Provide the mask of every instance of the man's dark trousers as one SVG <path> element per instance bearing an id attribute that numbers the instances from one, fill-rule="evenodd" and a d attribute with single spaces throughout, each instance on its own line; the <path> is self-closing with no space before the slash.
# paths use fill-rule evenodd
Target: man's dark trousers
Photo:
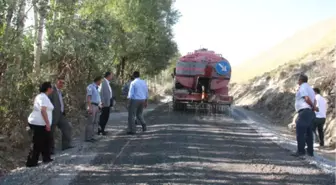
<path id="1" fill-rule="evenodd" d="M 296 120 L 296 128 L 297 148 L 297 152 L 300 154 L 305 154 L 305 143 L 307 143 L 307 150 L 308 154 L 313 154 L 313 129 L 312 131 L 313 126 L 313 122 L 315 117 L 315 113 L 310 109 L 302 109 L 300 110 L 299 111 L 298 116 Z"/>
<path id="2" fill-rule="evenodd" d="M 318 131 L 318 133 L 320 146 L 324 146 L 324 134 L 323 129 L 326 119 L 324 118 L 315 118 L 314 121 L 313 128 L 313 132 L 316 133 L 316 127 Z"/>
<path id="3" fill-rule="evenodd" d="M 101 112 L 99 124 L 100 126 L 101 132 L 105 132 L 105 128 L 107 123 L 109 119 L 110 111 L 110 107 L 103 107 Z"/>
<path id="4" fill-rule="evenodd" d="M 128 132 L 133 133 L 137 132 L 136 131 L 136 127 L 135 122 L 137 119 L 137 123 L 139 121 L 141 124 L 144 132 L 146 129 L 146 123 L 144 119 L 143 114 L 145 100 L 139 100 L 131 99 L 130 102 L 128 109 Z M 136 119 L 133 119 L 135 118 L 136 116 Z"/>

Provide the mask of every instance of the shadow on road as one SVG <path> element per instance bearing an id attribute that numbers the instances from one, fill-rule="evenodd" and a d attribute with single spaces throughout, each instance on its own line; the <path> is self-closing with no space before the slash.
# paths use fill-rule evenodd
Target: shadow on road
<path id="1" fill-rule="evenodd" d="M 92 184 L 96 185 L 105 184 L 161 184 L 165 183 L 184 184 L 251 184 L 255 185 L 264 184 L 270 185 L 281 184 L 335 184 L 335 177 L 324 173 L 316 167 L 303 160 L 289 156 L 289 152 L 275 145 L 267 138 L 259 136 L 256 132 L 247 125 L 230 118 L 219 116 L 197 116 L 191 113 L 171 113 L 166 105 L 147 115 L 148 125 L 148 132 L 132 136 L 120 134 L 105 148 L 99 148 L 100 153 L 92 162 L 90 168 L 84 169 L 71 184 L 76 185 L 83 184 L 87 185 Z M 65 179 L 68 174 L 64 174 Z"/>

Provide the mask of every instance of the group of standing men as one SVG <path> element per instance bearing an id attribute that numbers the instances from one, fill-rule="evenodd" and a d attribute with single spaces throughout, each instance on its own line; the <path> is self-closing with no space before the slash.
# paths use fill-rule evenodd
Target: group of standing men
<path id="1" fill-rule="evenodd" d="M 65 117 L 65 105 L 64 107 L 62 88 L 64 87 L 65 81 L 63 77 L 58 77 L 55 86 L 50 82 L 43 82 L 39 88 L 40 93 L 35 97 L 33 109 L 28 118 L 29 127 L 33 132 L 32 147 L 27 158 L 26 165 L 28 167 L 33 167 L 38 165 L 39 156 L 42 154 L 43 163 L 48 163 L 52 161 L 51 154 L 55 154 L 55 139 L 54 134 L 57 127 L 62 131 L 62 150 L 73 148 L 72 141 L 72 127 Z M 93 83 L 87 86 L 87 93 L 86 97 L 88 118 L 87 124 L 85 130 L 85 140 L 89 142 L 94 142 L 95 125 L 99 123 L 98 134 L 106 135 L 108 133 L 105 130 L 109 117 L 111 107 L 115 104 L 115 100 L 110 83 L 113 78 L 113 74 L 110 72 L 106 72 L 104 78 L 100 77 L 96 77 Z M 148 91 L 147 85 L 145 81 L 140 79 L 140 73 L 136 70 L 133 74 L 133 79 L 128 85 L 129 89 L 127 93 L 128 103 L 128 129 L 127 134 L 136 134 L 136 129 L 135 120 L 141 123 L 143 131 L 146 131 L 146 124 L 143 115 L 143 109 L 147 107 Z"/>
<path id="2" fill-rule="evenodd" d="M 111 79 L 112 80 L 113 76 L 111 72 L 106 72 L 103 82 L 101 77 L 97 77 L 94 81 L 94 83 L 88 86 L 88 94 L 90 95 L 88 99 L 90 106 L 88 106 L 89 119 L 92 119 L 96 124 L 98 121 L 100 126 L 98 130 L 98 134 L 106 135 L 105 127 L 108 121 L 110 112 L 110 108 L 113 104 L 112 91 L 110 84 Z M 57 80 L 56 85 L 53 86 L 53 92 L 49 97 L 54 107 L 52 118 L 51 134 L 51 154 L 54 154 L 55 145 L 54 138 L 54 133 L 57 126 L 62 132 L 62 150 L 64 150 L 75 147 L 71 145 L 72 139 L 72 127 L 70 123 L 66 120 L 65 116 L 65 112 L 63 99 L 63 95 L 61 91 L 65 83 L 65 79 L 60 77 Z M 86 137 L 90 138 L 86 140 L 92 141 L 90 137 L 88 137 L 94 133 L 88 133 L 90 129 L 86 128 Z M 98 88 L 101 83 L 101 88 L 98 93 Z M 100 120 L 98 114 L 101 109 Z"/>
<path id="3" fill-rule="evenodd" d="M 87 87 L 87 93 L 86 97 L 87 107 L 88 118 L 86 127 L 85 132 L 85 140 L 89 142 L 95 141 L 94 137 L 94 128 L 97 123 L 99 123 L 98 134 L 106 135 L 108 133 L 104 130 L 109 119 L 110 109 L 113 105 L 113 94 L 112 89 L 109 82 L 113 79 L 113 74 L 110 72 L 106 72 L 103 78 L 99 76 L 94 79 L 94 82 Z"/>
<path id="4" fill-rule="evenodd" d="M 323 127 L 326 120 L 326 116 L 327 104 L 324 98 L 320 94 L 320 90 L 317 88 L 312 88 L 308 83 L 308 78 L 305 74 L 301 74 L 298 81 L 299 87 L 296 93 L 295 104 L 295 109 L 298 114 L 296 121 L 296 129 L 297 147 L 297 151 L 292 156 L 302 156 L 306 154 L 309 156 L 314 156 L 314 149 L 313 145 L 314 141 L 314 136 L 317 136 L 316 132 L 316 128 L 318 129 L 320 146 L 324 146 L 324 140 Z M 307 144 L 307 149 L 305 149 L 305 144 Z"/>
<path id="5" fill-rule="evenodd" d="M 94 79 L 93 83 L 87 86 L 87 93 L 86 98 L 88 118 L 86 127 L 85 132 L 85 140 L 88 142 L 93 142 L 97 140 L 94 139 L 95 125 L 99 122 L 98 134 L 106 135 L 108 133 L 104 130 L 109 119 L 110 111 L 111 107 L 115 104 L 115 98 L 113 98 L 113 94 L 110 82 L 113 78 L 113 74 L 110 72 L 106 72 L 103 78 L 99 76 Z M 141 123 L 143 131 L 146 131 L 146 125 L 145 121 L 143 117 L 143 109 L 147 107 L 148 93 L 148 88 L 146 82 L 140 78 L 140 73 L 137 71 L 135 71 L 132 76 L 132 81 L 128 85 L 127 100 L 128 98 L 128 127 L 127 134 L 135 134 L 136 130 L 135 119 Z"/>

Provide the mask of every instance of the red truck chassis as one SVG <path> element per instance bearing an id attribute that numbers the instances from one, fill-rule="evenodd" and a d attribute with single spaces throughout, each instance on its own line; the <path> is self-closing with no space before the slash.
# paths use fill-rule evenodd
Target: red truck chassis
<path id="1" fill-rule="evenodd" d="M 223 110 L 230 107 L 233 102 L 233 97 L 228 95 L 228 86 L 231 76 L 231 67 L 229 63 L 226 59 L 212 51 L 208 51 L 207 49 L 201 49 L 180 58 L 176 65 L 173 75 L 174 79 L 173 96 L 173 108 L 175 111 L 184 110 L 189 106 L 193 106 L 197 108 L 210 109 L 217 111 Z"/>

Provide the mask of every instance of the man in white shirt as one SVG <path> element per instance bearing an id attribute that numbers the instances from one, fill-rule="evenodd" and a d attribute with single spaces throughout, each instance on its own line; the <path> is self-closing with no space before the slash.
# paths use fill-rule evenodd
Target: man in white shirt
<path id="1" fill-rule="evenodd" d="M 33 146 L 27 158 L 26 165 L 28 167 L 33 167 L 38 165 L 38 160 L 41 153 L 42 155 L 42 159 L 44 163 L 48 163 L 54 160 L 50 156 L 50 144 L 49 140 L 53 117 L 52 113 L 54 108 L 54 107 L 50 100 L 48 96 L 52 94 L 53 90 L 51 82 L 44 82 L 40 88 L 40 94 L 35 97 L 34 104 L 33 112 L 29 115 L 28 120 L 30 128 L 33 130 Z"/>
<path id="2" fill-rule="evenodd" d="M 140 73 L 136 70 L 133 74 L 134 80 L 131 82 L 127 98 L 129 99 L 129 103 L 128 101 L 129 106 L 128 111 L 129 111 L 128 118 L 128 130 L 127 134 L 135 134 L 136 132 L 136 128 L 135 121 L 134 117 L 136 116 L 137 120 L 141 123 L 143 131 L 146 131 L 146 124 L 143 115 L 143 109 L 147 107 L 149 94 L 148 96 L 148 89 L 147 85 L 145 81 L 140 79 Z"/>
<path id="3" fill-rule="evenodd" d="M 314 88 L 316 103 L 316 108 L 315 113 L 316 117 L 314 121 L 313 128 L 314 135 L 317 136 L 316 131 L 317 128 L 318 132 L 320 146 L 324 146 L 324 134 L 323 129 L 326 119 L 327 102 L 326 101 L 320 94 L 320 89 L 318 88 Z"/>
<path id="4" fill-rule="evenodd" d="M 308 78 L 305 74 L 300 74 L 298 82 L 299 86 L 300 86 L 296 94 L 295 101 L 295 109 L 298 114 L 296 121 L 296 129 L 297 147 L 297 151 L 292 155 L 298 157 L 306 154 L 305 147 L 305 143 L 307 143 L 307 153 L 309 156 L 313 156 L 313 135 L 312 128 L 315 115 L 314 111 L 316 108 L 315 94 L 313 90 L 308 83 Z"/>

